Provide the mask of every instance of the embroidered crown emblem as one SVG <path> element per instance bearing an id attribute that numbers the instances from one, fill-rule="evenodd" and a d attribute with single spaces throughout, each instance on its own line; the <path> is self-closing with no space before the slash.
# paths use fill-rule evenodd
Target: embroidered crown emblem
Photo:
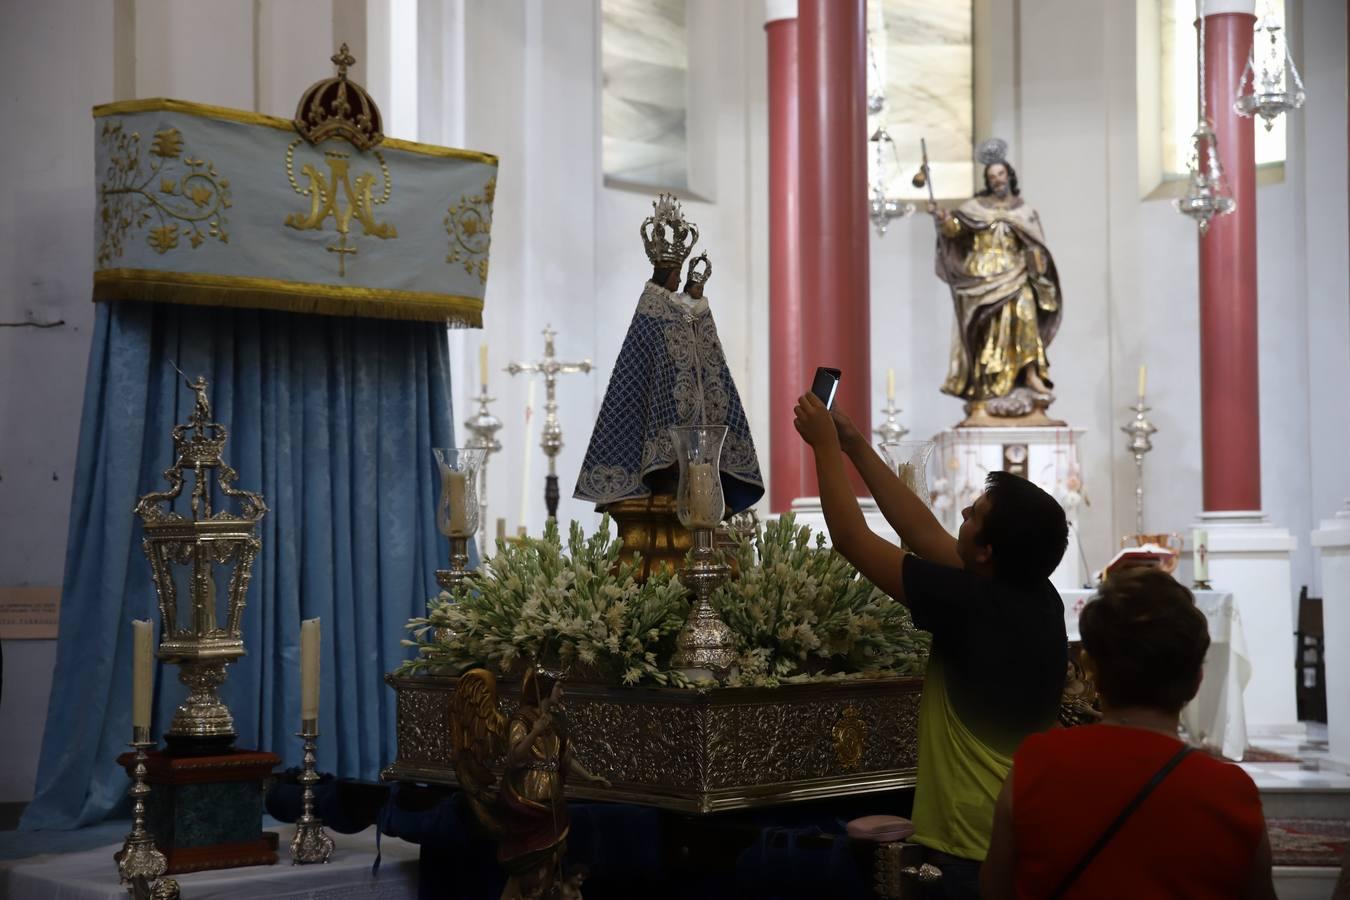
<path id="1" fill-rule="evenodd" d="M 699 234 L 697 226 L 685 220 L 678 200 L 672 194 L 660 194 L 653 203 L 654 213 L 644 220 L 639 228 L 649 260 L 655 268 L 676 269 L 681 267 L 697 242 Z"/>
<path id="2" fill-rule="evenodd" d="M 293 123 L 299 134 L 313 145 L 333 137 L 343 138 L 359 149 L 367 150 L 379 144 L 383 139 L 381 115 L 374 100 L 362 86 L 348 79 L 347 71 L 357 60 L 349 53 L 348 44 L 343 43 L 331 60 L 338 69 L 337 75 L 317 82 L 304 92 L 297 107 Z"/>

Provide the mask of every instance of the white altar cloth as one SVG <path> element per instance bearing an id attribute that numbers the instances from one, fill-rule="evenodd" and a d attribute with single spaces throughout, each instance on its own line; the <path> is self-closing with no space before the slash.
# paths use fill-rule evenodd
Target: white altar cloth
<path id="1" fill-rule="evenodd" d="M 382 862 L 377 875 L 370 874 L 375 857 L 375 827 L 355 835 L 331 834 L 337 846 L 328 865 L 291 865 L 288 848 L 295 827 L 281 825 L 279 859 L 275 865 L 215 870 L 177 875 L 184 900 L 407 900 L 416 899 L 419 846 L 386 836 L 381 843 Z M 12 900 L 126 900 L 130 894 L 119 883 L 113 856 L 121 843 L 66 854 L 48 854 L 9 862 L 0 867 L 0 896 Z"/>
<path id="2" fill-rule="evenodd" d="M 1214 591 L 1196 591 L 1196 604 L 1208 621 L 1211 645 L 1204 664 L 1202 683 L 1195 699 L 1182 710 L 1181 721 L 1193 743 L 1216 749 L 1229 759 L 1241 761 L 1247 746 L 1247 731 L 1243 692 L 1251 676 L 1251 666 L 1240 619 L 1232 594 Z M 1090 591 L 1061 591 L 1065 609 L 1065 624 L 1070 642 L 1079 641 L 1078 619 L 1083 607 L 1094 594 Z"/>

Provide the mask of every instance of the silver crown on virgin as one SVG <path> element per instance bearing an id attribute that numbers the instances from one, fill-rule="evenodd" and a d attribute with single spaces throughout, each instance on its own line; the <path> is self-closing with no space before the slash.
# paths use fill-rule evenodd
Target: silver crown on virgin
<path id="1" fill-rule="evenodd" d="M 648 258 L 655 268 L 668 269 L 677 269 L 681 267 L 697 242 L 699 234 L 697 226 L 685 220 L 678 200 L 673 195 L 662 193 L 653 203 L 654 213 L 643 221 L 640 230 Z"/>
<path id="2" fill-rule="evenodd" d="M 687 276 L 688 284 L 703 286 L 711 276 L 712 267 L 706 251 L 690 261 Z"/>

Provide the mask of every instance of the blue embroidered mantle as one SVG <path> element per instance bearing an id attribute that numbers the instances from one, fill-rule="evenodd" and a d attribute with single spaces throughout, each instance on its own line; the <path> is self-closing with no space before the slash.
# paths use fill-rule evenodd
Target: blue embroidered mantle
<path id="1" fill-rule="evenodd" d="M 724 424 L 729 427 L 721 458 L 721 479 L 729 515 L 751 507 L 764 493 L 763 480 L 742 403 L 730 373 L 706 299 L 694 301 L 647 282 L 614 367 L 573 496 L 594 502 L 600 507 L 624 499 L 650 496 L 660 476 L 678 465 L 669 429 L 677 425 Z"/>

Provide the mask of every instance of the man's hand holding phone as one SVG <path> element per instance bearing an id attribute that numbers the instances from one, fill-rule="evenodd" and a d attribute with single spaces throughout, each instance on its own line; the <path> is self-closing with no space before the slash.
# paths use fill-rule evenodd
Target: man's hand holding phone
<path id="1" fill-rule="evenodd" d="M 817 452 L 832 447 L 839 448 L 839 436 L 830 412 L 820 398 L 811 391 L 800 397 L 794 411 L 794 426 L 806 442 Z"/>

